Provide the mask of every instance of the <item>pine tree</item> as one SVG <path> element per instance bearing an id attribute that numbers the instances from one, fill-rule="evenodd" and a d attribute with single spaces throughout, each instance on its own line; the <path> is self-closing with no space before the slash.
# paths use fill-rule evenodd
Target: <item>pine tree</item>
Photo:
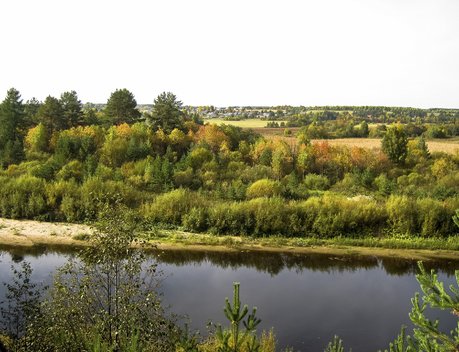
<path id="1" fill-rule="evenodd" d="M 61 96 L 60 101 L 63 111 L 63 117 L 68 128 L 69 127 L 75 127 L 84 123 L 83 118 L 82 104 L 77 95 L 76 91 L 71 91 L 69 92 L 64 92 Z"/>
<path id="2" fill-rule="evenodd" d="M 4 166 L 21 161 L 23 157 L 23 139 L 25 127 L 24 124 L 24 108 L 20 93 L 16 89 L 12 88 L 7 92 L 7 96 L 0 106 L 0 164 Z"/>
<path id="3" fill-rule="evenodd" d="M 126 89 L 118 89 L 113 92 L 108 100 L 104 111 L 107 116 L 112 124 L 133 123 L 139 119 L 141 115 L 137 108 L 137 103 L 134 97 L 133 93 Z"/>
<path id="4" fill-rule="evenodd" d="M 418 292 L 412 300 L 412 310 L 409 315 L 411 320 L 415 327 L 413 336 L 406 336 L 404 327 L 400 334 L 394 342 L 390 344 L 389 352 L 415 352 L 419 351 L 440 352 L 444 352 L 459 351 L 459 327 L 449 333 L 444 332 L 440 330 L 439 320 L 431 321 L 425 314 L 427 307 L 448 310 L 455 316 L 459 316 L 459 271 L 455 271 L 456 282 L 456 286 L 452 285 L 449 288 L 449 293 L 445 288 L 443 283 L 439 281 L 436 273 L 432 270 L 430 273 L 426 271 L 422 263 L 418 263 L 420 273 L 415 276 L 420 285 L 423 293 L 422 298 Z"/>
<path id="5" fill-rule="evenodd" d="M 40 107 L 37 113 L 37 122 L 42 123 L 46 128 L 50 137 L 54 131 L 62 130 L 68 128 L 68 124 L 64 117 L 64 111 L 61 102 L 57 99 L 49 95 L 45 100 L 45 101 Z"/>
<path id="6" fill-rule="evenodd" d="M 163 92 L 154 100 L 154 104 L 152 113 L 149 122 L 157 129 L 161 128 L 165 133 L 169 134 L 174 128 L 183 129 L 183 120 L 184 114 L 181 109 L 182 109 L 182 102 L 178 100 L 174 94 L 170 92 Z"/>

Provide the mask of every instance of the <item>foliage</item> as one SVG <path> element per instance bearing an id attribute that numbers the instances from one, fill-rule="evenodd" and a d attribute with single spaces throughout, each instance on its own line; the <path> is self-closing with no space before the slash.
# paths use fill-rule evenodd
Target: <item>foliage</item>
<path id="1" fill-rule="evenodd" d="M 156 129 L 162 129 L 165 133 L 169 133 L 175 129 L 183 129 L 183 121 L 182 102 L 178 100 L 174 94 L 170 92 L 162 92 L 154 101 L 153 109 L 149 120 L 151 125 Z"/>
<path id="2" fill-rule="evenodd" d="M 230 323 L 230 327 L 228 330 L 224 330 L 221 325 L 217 325 L 216 335 L 219 345 L 217 351 L 222 352 L 238 352 L 242 351 L 242 348 L 245 344 L 247 352 L 256 352 L 260 351 L 260 343 L 256 336 L 256 327 L 260 324 L 261 320 L 256 317 L 256 307 L 252 308 L 252 313 L 248 314 L 249 310 L 247 305 L 241 306 L 239 291 L 240 283 L 234 283 L 233 294 L 233 304 L 232 306 L 228 298 L 226 298 L 224 312 L 226 317 Z M 245 329 L 244 333 L 241 330 L 241 321 Z M 247 316 L 246 320 L 243 319 Z"/>
<path id="3" fill-rule="evenodd" d="M 327 346 L 324 352 L 344 352 L 343 342 L 339 337 L 335 335 L 333 339 Z"/>
<path id="4" fill-rule="evenodd" d="M 456 316 L 459 316 L 459 271 L 455 271 L 456 281 L 456 285 L 451 285 L 448 292 L 443 283 L 438 280 L 438 275 L 432 270 L 429 274 L 425 269 L 422 263 L 418 262 L 419 272 L 416 276 L 423 293 L 422 298 L 418 292 L 412 300 L 412 310 L 409 315 L 411 320 L 415 327 L 413 331 L 413 336 L 406 336 L 404 327 L 400 334 L 394 342 L 390 344 L 389 352 L 405 352 L 428 351 L 436 352 L 457 351 L 459 348 L 459 327 L 448 333 L 441 331 L 438 320 L 432 321 L 425 315 L 427 307 L 434 309 L 448 310 Z"/>
<path id="5" fill-rule="evenodd" d="M 32 270 L 30 263 L 26 262 L 22 262 L 19 269 L 13 266 L 11 268 L 14 277 L 10 283 L 5 283 L 6 289 L 6 301 L 0 303 L 0 314 L 2 318 L 2 330 L 11 340 L 11 344 L 10 349 L 16 351 L 29 349 L 31 346 L 27 338 L 23 338 L 27 332 L 27 328 L 36 317 L 39 312 L 40 297 L 42 290 L 38 285 L 31 280 Z"/>
<path id="6" fill-rule="evenodd" d="M 401 125 L 397 125 L 388 128 L 382 140 L 382 148 L 392 162 L 399 164 L 403 164 L 407 156 L 407 144 L 408 142 L 403 128 Z"/>
<path id="7" fill-rule="evenodd" d="M 51 96 L 48 96 L 43 103 L 39 108 L 36 115 L 37 122 L 42 123 L 46 128 L 49 137 L 52 135 L 54 131 L 59 131 L 69 127 L 68 122 L 64 118 L 64 111 L 61 102 L 57 99 Z"/>
<path id="8" fill-rule="evenodd" d="M 82 251 L 80 261 L 71 261 L 59 270 L 47 299 L 41 304 L 41 313 L 28 332 L 28 337 L 35 342 L 35 350 L 81 350 L 96 349 L 108 351 L 130 351 L 134 350 L 153 351 L 172 351 L 179 332 L 173 320 L 166 316 L 157 293 L 158 279 L 156 265 L 146 261 L 143 251 L 130 246 L 134 240 L 138 222 L 133 213 L 122 207 L 105 207 L 100 219 L 96 226 L 97 231 L 90 239 L 91 246 Z"/>
<path id="9" fill-rule="evenodd" d="M 66 122 L 68 127 L 75 127 L 83 124 L 83 115 L 82 104 L 77 95 L 76 91 L 68 91 L 70 92 L 65 92 L 61 95 L 60 102 L 62 107 L 63 113 L 63 118 Z"/>
<path id="10" fill-rule="evenodd" d="M 19 91 L 13 88 L 8 90 L 7 95 L 0 105 L 0 166 L 4 166 L 21 161 L 23 157 L 23 139 L 24 117 L 24 108 Z"/>
<path id="11" fill-rule="evenodd" d="M 125 89 L 117 89 L 111 93 L 110 97 L 107 101 L 104 112 L 109 119 L 112 124 L 132 123 L 139 119 L 141 114 L 137 109 L 137 103 L 133 94 L 129 90 Z"/>
<path id="12" fill-rule="evenodd" d="M 271 197 L 280 195 L 281 191 L 281 187 L 280 183 L 272 180 L 266 179 L 262 179 L 257 181 L 252 184 L 247 188 L 247 192 L 246 194 L 249 199 L 253 198 L 264 197 Z"/>

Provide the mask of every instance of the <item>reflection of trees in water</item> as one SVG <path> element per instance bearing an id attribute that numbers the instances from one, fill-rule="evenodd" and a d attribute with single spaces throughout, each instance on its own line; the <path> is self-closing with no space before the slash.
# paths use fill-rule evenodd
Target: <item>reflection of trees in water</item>
<path id="1" fill-rule="evenodd" d="M 20 262 L 24 260 L 24 256 L 31 256 L 35 258 L 39 258 L 41 256 L 50 253 L 63 254 L 70 255 L 76 255 L 80 252 L 80 248 L 74 246 L 68 245 L 60 245 L 56 246 L 50 245 L 35 245 L 28 247 L 22 247 L 7 245 L 0 245 L 0 252 L 8 252 L 12 258 L 13 262 Z"/>
<path id="2" fill-rule="evenodd" d="M 207 263 L 223 268 L 237 269 L 243 267 L 253 268 L 258 271 L 276 275 L 285 269 L 297 271 L 310 270 L 324 272 L 341 272 L 377 268 L 380 264 L 388 275 L 398 275 L 413 274 L 417 272 L 416 260 L 370 256 L 348 255 L 333 255 L 312 253 L 306 254 L 280 253 L 273 252 L 251 251 L 224 252 L 210 251 L 180 250 L 151 251 L 152 256 L 156 257 L 159 262 L 176 265 L 201 265 Z M 47 253 L 51 253 L 76 255 L 79 250 L 71 246 L 66 247 L 38 246 L 23 248 L 9 246 L 0 246 L 0 251 L 4 250 L 10 253 L 13 261 L 18 262 L 22 261 L 25 255 L 39 257 Z M 454 274 L 454 270 L 459 269 L 459 261 L 445 260 L 425 261 L 425 267 L 429 270 L 433 268 L 444 272 L 449 275 Z"/>
<path id="3" fill-rule="evenodd" d="M 159 261 L 169 264 L 179 265 L 202 264 L 208 262 L 219 267 L 235 269 L 242 267 L 250 267 L 262 272 L 266 272 L 272 275 L 276 275 L 284 269 L 295 270 L 300 273 L 303 270 L 310 270 L 324 272 L 333 272 L 354 271 L 362 269 L 370 269 L 378 267 L 380 263 L 388 275 L 397 275 L 414 274 L 417 269 L 416 261 L 396 258 L 380 258 L 373 256 L 359 256 L 355 255 L 341 256 L 321 254 L 295 254 L 264 252 L 249 252 L 245 251 L 237 252 L 225 252 L 173 250 L 156 252 Z M 455 261 L 429 261 L 425 263 L 427 269 L 433 268 L 441 270 L 448 274 L 453 274 L 455 269 L 459 269 L 459 262 Z"/>

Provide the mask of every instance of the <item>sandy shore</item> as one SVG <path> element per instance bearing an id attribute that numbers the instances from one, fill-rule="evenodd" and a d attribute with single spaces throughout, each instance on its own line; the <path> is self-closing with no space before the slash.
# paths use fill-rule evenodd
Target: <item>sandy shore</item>
<path id="1" fill-rule="evenodd" d="M 92 233 L 90 227 L 85 225 L 76 224 L 43 222 L 28 220 L 15 220 L 0 218 L 0 244 L 15 246 L 30 246 L 42 244 L 55 245 L 81 245 L 85 242 L 77 239 L 80 235 Z"/>
<path id="2" fill-rule="evenodd" d="M 152 239 L 151 243 L 157 248 L 163 250 L 230 251 L 253 251 L 295 253 L 313 253 L 333 255 L 359 255 L 410 259 L 415 260 L 450 259 L 459 261 L 459 251 L 439 250 L 397 249 L 349 246 L 319 246 L 297 247 L 288 245 L 284 246 L 275 246 L 256 244 L 227 245 L 217 244 L 205 244 L 193 243 L 193 240 L 186 241 L 186 236 L 195 237 L 190 233 L 183 233 L 185 240 L 181 243 L 171 243 L 169 237 Z M 83 246 L 88 245 L 88 241 L 77 239 L 92 233 L 92 229 L 87 225 L 64 223 L 55 223 L 26 220 L 15 220 L 0 218 L 0 245 L 30 247 L 35 245 L 64 246 Z M 238 241 L 238 237 L 233 237 L 233 241 Z"/>

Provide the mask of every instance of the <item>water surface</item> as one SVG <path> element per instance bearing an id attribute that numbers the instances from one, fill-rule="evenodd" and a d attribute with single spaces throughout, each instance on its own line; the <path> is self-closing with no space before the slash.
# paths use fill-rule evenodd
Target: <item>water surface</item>
<path id="1" fill-rule="evenodd" d="M 241 296 L 243 303 L 258 307 L 258 315 L 262 320 L 261 329 L 274 328 L 280 347 L 292 346 L 298 351 L 321 351 L 334 334 L 339 335 L 354 352 L 383 350 L 396 336 L 402 324 L 411 327 L 408 315 L 411 308 L 410 298 L 420 290 L 415 278 L 416 263 L 408 260 L 383 259 L 375 257 L 352 257 L 321 255 L 289 254 L 250 252 L 223 253 L 187 251 L 165 251 L 150 253 L 152 257 L 156 258 L 165 278 L 162 285 L 163 301 L 175 313 L 189 316 L 193 328 L 199 329 L 205 334 L 207 321 L 226 323 L 223 313 L 224 298 L 232 296 L 232 282 L 241 282 Z M 7 282 L 11 277 L 10 266 L 23 260 L 29 261 L 34 269 L 33 280 L 49 284 L 56 269 L 74 255 L 73 251 L 57 251 L 36 248 L 27 250 L 11 249 L 0 251 L 0 281 Z M 427 267 L 437 269 L 441 280 L 448 284 L 453 282 L 454 269 L 459 269 L 459 263 L 447 261 L 430 262 Z M 449 312 L 443 311 L 431 315 L 439 318 L 444 331 L 450 331 L 457 320 Z M 4 293 L 3 284 L 0 288 L 0 298 Z"/>

